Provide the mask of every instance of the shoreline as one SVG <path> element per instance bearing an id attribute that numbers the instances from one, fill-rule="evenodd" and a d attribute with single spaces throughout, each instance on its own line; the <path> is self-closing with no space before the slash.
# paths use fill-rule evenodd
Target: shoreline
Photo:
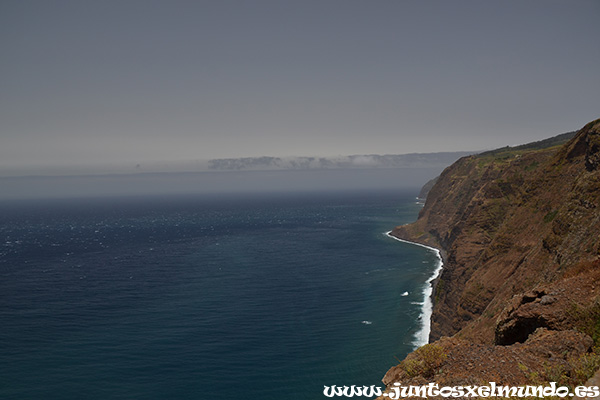
<path id="1" fill-rule="evenodd" d="M 423 291 L 424 298 L 421 316 L 422 326 L 420 330 L 415 333 L 415 339 L 414 344 L 417 348 L 429 343 L 429 337 L 431 330 L 431 319 L 433 311 L 433 294 L 437 281 L 441 274 L 444 264 L 444 256 L 441 250 L 433 247 L 399 238 L 392 235 L 392 231 L 387 231 L 385 235 L 398 241 L 422 247 L 434 252 L 438 259 L 438 264 L 430 277 L 426 282 L 426 286 Z"/>

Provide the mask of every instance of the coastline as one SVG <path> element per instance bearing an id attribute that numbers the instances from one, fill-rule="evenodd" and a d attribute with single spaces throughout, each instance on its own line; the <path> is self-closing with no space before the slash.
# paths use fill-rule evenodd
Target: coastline
<path id="1" fill-rule="evenodd" d="M 438 264 L 430 278 L 426 281 L 426 286 L 423 291 L 424 298 L 422 312 L 422 327 L 415 335 L 415 341 L 414 343 L 417 348 L 429 343 L 429 337 L 431 329 L 431 319 L 433 311 L 433 294 L 445 262 L 445 257 L 441 250 L 433 247 L 399 238 L 391 234 L 393 232 L 388 230 L 385 235 L 398 241 L 422 247 L 434 252 L 438 258 Z"/>

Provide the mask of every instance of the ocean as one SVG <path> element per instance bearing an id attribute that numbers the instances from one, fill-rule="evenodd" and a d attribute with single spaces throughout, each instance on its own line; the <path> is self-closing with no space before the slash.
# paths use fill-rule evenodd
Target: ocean
<path id="1" fill-rule="evenodd" d="M 415 191 L 379 191 L 357 192 L 151 197 L 9 201 L 0 204 L 0 399 L 201 399 L 234 398 L 253 400 L 288 399 L 322 399 L 324 386 L 380 385 L 384 373 L 426 339 L 424 298 L 439 261 L 436 252 L 389 238 L 385 233 L 397 225 L 414 221 L 421 207 L 415 200 Z"/>

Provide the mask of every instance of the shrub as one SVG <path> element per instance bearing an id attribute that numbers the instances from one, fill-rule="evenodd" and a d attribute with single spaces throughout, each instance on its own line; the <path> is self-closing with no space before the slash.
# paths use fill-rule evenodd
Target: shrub
<path id="1" fill-rule="evenodd" d="M 543 219 L 544 223 L 548 223 L 553 221 L 555 218 L 558 212 L 558 210 L 554 210 L 546 214 Z"/>
<path id="2" fill-rule="evenodd" d="M 426 377 L 430 377 L 434 375 L 437 370 L 442 366 L 447 357 L 447 356 L 442 347 L 436 344 L 428 344 L 419 348 L 414 352 L 412 357 L 405 359 L 401 364 L 401 366 L 404 371 L 409 377 L 413 377 L 419 375 Z"/>
<path id="3" fill-rule="evenodd" d="M 592 353 L 590 354 L 586 354 L 577 359 L 570 361 L 573 368 L 573 377 L 576 383 L 582 384 L 586 382 L 590 378 L 591 378 L 600 367 L 600 355 L 596 353 Z"/>
<path id="4" fill-rule="evenodd" d="M 582 307 L 574 303 L 571 306 L 568 311 L 569 316 L 574 320 L 574 323 L 578 330 L 590 336 L 594 341 L 595 347 L 600 347 L 600 302 L 596 301 L 593 304 L 587 307 Z"/>

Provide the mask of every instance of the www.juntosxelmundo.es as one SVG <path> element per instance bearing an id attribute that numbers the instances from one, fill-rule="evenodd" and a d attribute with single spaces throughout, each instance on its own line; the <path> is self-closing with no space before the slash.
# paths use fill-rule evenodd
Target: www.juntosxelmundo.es
<path id="1" fill-rule="evenodd" d="M 423 398 L 438 397 L 456 398 L 461 397 L 485 398 L 490 397 L 504 398 L 525 397 L 536 397 L 540 398 L 551 397 L 596 397 L 600 395 L 600 388 L 596 386 L 577 386 L 572 390 L 565 386 L 557 386 L 555 381 L 545 386 L 507 386 L 497 385 L 493 382 L 486 386 L 440 386 L 434 383 L 418 386 L 405 386 L 397 382 L 389 389 L 373 386 L 324 386 L 323 394 L 327 397 L 352 397 L 356 396 L 375 397 L 383 396 L 393 400 L 408 397 L 419 397 Z"/>

